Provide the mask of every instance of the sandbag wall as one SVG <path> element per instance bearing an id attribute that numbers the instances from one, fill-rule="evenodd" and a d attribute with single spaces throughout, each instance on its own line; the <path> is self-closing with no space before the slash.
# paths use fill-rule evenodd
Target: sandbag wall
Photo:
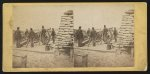
<path id="1" fill-rule="evenodd" d="M 71 10 L 69 10 L 65 12 L 63 16 L 61 16 L 61 20 L 59 28 L 57 35 L 56 42 L 56 47 L 60 49 L 67 47 L 72 47 L 73 41 L 73 23 L 74 25 L 73 20 L 73 11 Z"/>
<path id="2" fill-rule="evenodd" d="M 129 44 L 134 42 L 134 10 L 128 10 L 127 13 L 126 11 L 124 16 L 123 14 L 122 22 L 119 32 L 119 44 L 122 46 L 120 47 L 127 46 L 134 46 Z"/>

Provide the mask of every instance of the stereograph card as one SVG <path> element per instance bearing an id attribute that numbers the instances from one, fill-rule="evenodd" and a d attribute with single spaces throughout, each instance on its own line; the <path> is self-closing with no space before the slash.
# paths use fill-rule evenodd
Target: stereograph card
<path id="1" fill-rule="evenodd" d="M 3 72 L 25 72 L 40 71 L 44 72 L 67 71 L 143 71 L 147 70 L 147 4 L 143 2 L 115 2 L 111 3 L 107 2 L 96 2 L 88 3 L 83 3 L 4 3 L 3 6 Z"/>

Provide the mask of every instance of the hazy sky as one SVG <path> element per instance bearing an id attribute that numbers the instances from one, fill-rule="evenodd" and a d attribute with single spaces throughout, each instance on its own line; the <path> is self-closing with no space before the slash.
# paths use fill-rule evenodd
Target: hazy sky
<path id="1" fill-rule="evenodd" d="M 108 27 L 120 27 L 121 23 L 122 15 L 124 15 L 124 12 L 130 9 L 133 9 L 133 6 L 131 5 L 124 5 L 118 4 L 120 5 L 92 5 L 84 6 L 86 5 L 70 6 L 62 6 L 58 5 L 52 6 L 44 5 L 46 6 L 15 6 L 13 9 L 13 18 L 14 28 L 15 30 L 17 26 L 21 28 L 19 29 L 25 30 L 27 27 L 28 29 L 32 27 L 34 29 L 41 29 L 41 26 L 44 25 L 46 29 L 47 28 L 53 27 L 54 28 L 58 28 L 60 24 L 60 21 L 61 17 L 65 11 L 69 10 L 73 10 L 74 14 L 74 28 L 79 28 L 77 27 L 82 26 L 83 29 L 86 29 L 91 27 L 95 27 L 96 29 L 103 28 L 103 25 L 106 25 Z"/>

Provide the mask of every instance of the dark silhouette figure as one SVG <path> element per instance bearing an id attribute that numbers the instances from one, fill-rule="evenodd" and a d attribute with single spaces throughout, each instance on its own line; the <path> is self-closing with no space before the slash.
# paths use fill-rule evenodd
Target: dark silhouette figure
<path id="1" fill-rule="evenodd" d="M 51 34 L 53 42 L 54 44 L 55 42 L 55 38 L 56 34 L 54 30 L 54 28 L 52 28 L 52 33 Z"/>
<path id="2" fill-rule="evenodd" d="M 104 25 L 103 33 L 103 37 L 104 43 L 107 39 L 108 35 L 108 28 L 107 30 L 106 25 Z"/>
<path id="3" fill-rule="evenodd" d="M 41 40 L 43 44 L 47 44 L 45 43 L 46 41 L 45 42 L 46 39 L 46 28 L 45 30 L 43 25 L 42 27 L 41 36 Z"/>
<path id="4" fill-rule="evenodd" d="M 29 43 L 31 43 L 31 47 L 34 47 L 34 43 L 35 33 L 32 29 L 31 27 L 29 35 L 29 41 L 27 43 L 27 47 Z"/>
<path id="5" fill-rule="evenodd" d="M 77 37 L 78 43 L 78 47 L 82 47 L 83 35 L 81 28 L 81 26 L 80 26 L 77 32 Z"/>
<path id="6" fill-rule="evenodd" d="M 90 28 L 88 28 L 87 33 L 88 37 L 90 37 L 90 32 L 91 34 Z"/>
<path id="7" fill-rule="evenodd" d="M 29 33 L 28 29 L 26 29 L 25 34 L 25 38 L 28 39 Z"/>
<path id="8" fill-rule="evenodd" d="M 21 36 L 22 38 L 21 33 L 21 31 L 20 31 L 18 26 L 16 32 L 15 30 L 15 34 L 16 46 L 18 48 L 22 47 L 21 46 L 20 41 L 21 43 Z"/>
<path id="9" fill-rule="evenodd" d="M 93 46 L 96 46 L 96 32 L 93 26 L 92 29 L 92 30 L 90 34 L 90 42 L 89 45 L 92 41 Z"/>
<path id="10" fill-rule="evenodd" d="M 115 27 L 114 29 L 114 33 L 113 31 L 115 42 L 117 42 L 117 37 L 118 33 Z"/>

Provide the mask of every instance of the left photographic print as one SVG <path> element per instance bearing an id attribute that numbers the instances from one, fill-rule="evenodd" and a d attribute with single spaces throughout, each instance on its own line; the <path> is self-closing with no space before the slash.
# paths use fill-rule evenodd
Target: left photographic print
<path id="1" fill-rule="evenodd" d="M 74 30 L 73 23 L 74 25 L 73 18 L 73 10 L 65 10 L 66 6 L 63 7 L 59 6 L 19 6 L 13 8 L 14 13 L 12 21 L 14 23 L 13 30 L 13 51 L 12 64 L 13 68 L 54 68 L 69 67 L 73 67 L 73 59 L 70 52 L 73 51 L 73 37 Z M 59 33 L 60 33 L 64 40 L 62 40 Z M 60 44 L 61 43 L 64 47 L 58 44 Z M 65 52 L 63 49 L 67 50 Z M 60 23 L 62 24 L 64 25 L 60 25 Z M 64 42 L 63 44 L 60 42 Z M 63 48 L 62 50 L 61 49 L 62 48 Z"/>

